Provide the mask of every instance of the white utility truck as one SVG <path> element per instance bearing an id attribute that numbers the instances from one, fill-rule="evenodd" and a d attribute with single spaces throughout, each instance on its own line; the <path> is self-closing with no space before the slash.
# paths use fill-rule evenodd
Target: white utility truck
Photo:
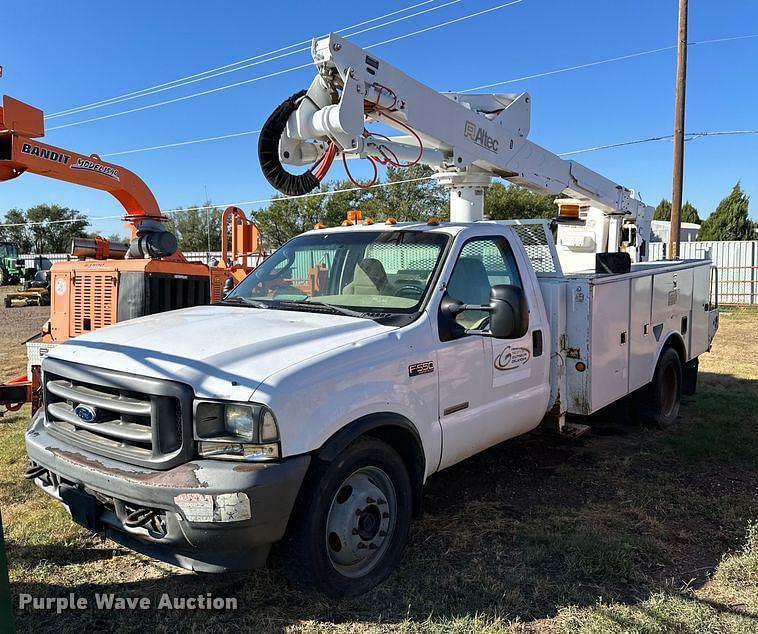
<path id="1" fill-rule="evenodd" d="M 627 189 L 572 161 L 565 161 L 528 141 L 529 96 L 438 94 L 336 35 L 314 40 L 313 57 L 319 71 L 309 90 L 285 101 L 268 119 L 258 148 L 265 174 L 278 189 L 299 195 L 315 187 L 333 159 L 361 157 L 402 166 L 415 161 L 432 166 L 451 192 L 451 222 L 372 222 L 355 214 L 342 227 L 314 229 L 287 242 L 246 278 L 219 304 L 153 315 L 107 327 L 52 348 L 43 363 L 44 405 L 34 415 L 25 439 L 30 461 L 27 476 L 68 507 L 74 520 L 133 549 L 194 570 L 217 571 L 258 567 L 265 562 L 272 544 L 280 542 L 284 570 L 293 583 L 337 597 L 359 595 L 384 579 L 401 558 L 412 516 L 420 511 L 424 481 L 436 472 L 543 423 L 567 434 L 578 429 L 565 415 L 589 415 L 629 395 L 640 418 L 666 426 L 677 417 L 681 394 L 695 391 L 698 356 L 709 349 L 717 324 L 718 311 L 711 297 L 710 261 L 644 262 L 652 211 Z M 567 192 L 572 198 L 560 201 L 556 243 L 548 221 L 483 221 L 483 192 L 494 175 L 540 191 Z M 364 130 L 373 121 L 405 131 L 399 138 Z M 299 175 L 286 173 L 282 163 L 318 165 Z"/>

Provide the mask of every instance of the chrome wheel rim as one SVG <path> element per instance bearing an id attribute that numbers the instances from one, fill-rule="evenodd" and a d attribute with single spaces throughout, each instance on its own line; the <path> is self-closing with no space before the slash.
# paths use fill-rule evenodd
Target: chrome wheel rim
<path id="1" fill-rule="evenodd" d="M 357 470 L 344 480 L 333 497 L 326 523 L 326 547 L 329 558 L 334 568 L 344 576 L 355 578 L 363 576 L 376 566 L 386 552 L 396 529 L 397 501 L 395 488 L 389 476 L 380 467 L 368 466 Z"/>

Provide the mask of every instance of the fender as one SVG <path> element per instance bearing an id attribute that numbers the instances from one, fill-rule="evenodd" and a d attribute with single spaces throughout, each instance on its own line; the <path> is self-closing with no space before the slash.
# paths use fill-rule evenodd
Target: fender
<path id="1" fill-rule="evenodd" d="M 360 418 L 350 423 L 335 433 L 318 449 L 313 454 L 317 459 L 327 462 L 334 461 L 346 447 L 360 436 L 371 435 L 386 441 L 396 449 L 408 467 L 413 493 L 414 515 L 421 514 L 422 496 L 422 490 L 426 465 L 422 442 L 419 432 L 412 422 L 403 416 L 392 412 L 378 412 Z M 411 435 L 416 442 L 410 443 L 393 442 L 394 431 Z"/>

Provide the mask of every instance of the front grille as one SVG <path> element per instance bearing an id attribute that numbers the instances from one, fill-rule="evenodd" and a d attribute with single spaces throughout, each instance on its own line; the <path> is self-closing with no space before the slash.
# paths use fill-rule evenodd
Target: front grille
<path id="1" fill-rule="evenodd" d="M 192 392 L 188 386 L 170 381 L 163 381 L 87 366 L 46 359 L 43 364 L 44 393 L 47 425 L 50 433 L 95 453 L 139 465 L 157 468 L 168 468 L 182 462 L 194 452 L 191 430 Z"/>

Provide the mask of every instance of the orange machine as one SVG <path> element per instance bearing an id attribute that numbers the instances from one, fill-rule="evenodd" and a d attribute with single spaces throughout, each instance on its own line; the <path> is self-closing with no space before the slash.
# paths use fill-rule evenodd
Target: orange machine
<path id="1" fill-rule="evenodd" d="M 221 299 L 226 282 L 236 283 L 253 268 L 251 260 L 259 251 L 259 231 L 238 207 L 230 207 L 224 212 L 223 261 L 218 267 L 187 261 L 178 249 L 176 238 L 164 228 L 166 221 L 152 192 L 138 176 L 124 167 L 103 161 L 96 155 L 83 155 L 38 141 L 44 134 L 43 111 L 4 95 L 0 116 L 0 181 L 9 180 L 28 172 L 106 191 L 117 199 L 125 209 L 124 221 L 132 227 L 131 243 L 115 243 L 101 238 L 73 240 L 72 251 L 75 260 L 55 263 L 51 270 L 51 319 L 38 341 L 27 345 L 29 360 L 26 374 L 0 386 L 0 406 L 10 410 L 30 401 L 37 406 L 41 357 L 49 347 L 86 332 L 134 317 L 213 302 Z M 229 217 L 233 220 L 231 232 L 231 252 L 227 253 Z"/>
<path id="2" fill-rule="evenodd" d="M 254 222 L 249 221 L 242 210 L 238 207 L 230 206 L 222 213 L 222 226 L 221 261 L 220 266 L 226 269 L 230 274 L 235 285 L 241 281 L 257 264 L 264 256 L 260 241 L 260 233 Z M 229 233 L 231 233 L 231 252 L 228 251 Z M 231 218 L 231 227 L 228 225 Z"/>

